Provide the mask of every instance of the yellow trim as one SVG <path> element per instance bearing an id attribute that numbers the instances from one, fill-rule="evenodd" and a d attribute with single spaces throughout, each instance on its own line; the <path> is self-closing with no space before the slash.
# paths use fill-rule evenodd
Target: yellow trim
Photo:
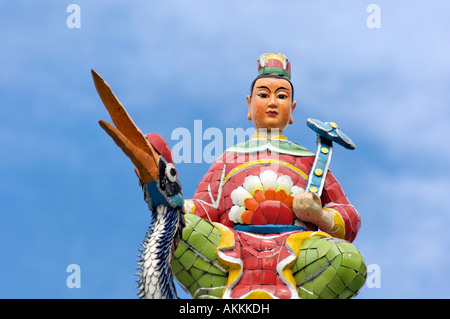
<path id="1" fill-rule="evenodd" d="M 183 207 L 184 206 L 185 213 L 190 214 L 194 214 L 195 212 L 195 205 L 192 200 L 186 200 L 185 199 Z"/>
<path id="2" fill-rule="evenodd" d="M 343 239 L 345 238 L 345 224 L 341 215 L 335 209 L 329 208 L 322 208 L 325 210 L 331 213 L 334 219 L 334 224 L 332 228 L 329 232 L 333 237 L 335 237 Z"/>
<path id="3" fill-rule="evenodd" d="M 253 135 L 252 134 L 251 139 L 268 139 L 267 135 L 262 134 L 258 133 L 257 133 Z M 287 140 L 287 137 L 283 135 L 278 135 L 270 138 L 270 140 Z"/>
<path id="4" fill-rule="evenodd" d="M 249 293 L 244 299 L 274 299 L 268 292 L 261 290 L 257 290 Z"/>
<path id="5" fill-rule="evenodd" d="M 279 55 L 280 54 L 270 53 L 272 54 L 267 54 L 265 57 L 265 63 L 269 60 L 271 59 L 275 59 L 279 61 L 284 65 L 284 60 L 283 56 Z"/>
<path id="6" fill-rule="evenodd" d="M 295 258 L 283 268 L 282 272 L 285 278 L 296 288 L 297 283 L 294 277 L 292 272 L 292 268 L 297 259 L 300 249 L 304 242 L 310 238 L 319 236 L 322 237 L 331 237 L 330 235 L 324 232 L 320 231 L 315 232 L 309 231 L 295 233 L 288 237 L 286 241 L 286 245 L 292 249 L 294 253 L 296 258 Z"/>
<path id="7" fill-rule="evenodd" d="M 216 250 L 216 255 L 221 264 L 225 265 L 229 268 L 228 273 L 228 278 L 226 286 L 224 293 L 228 288 L 238 277 L 241 271 L 241 267 L 239 263 L 234 262 L 223 259 L 218 252 L 221 250 L 234 247 L 235 243 L 234 235 L 227 227 L 222 224 L 213 221 L 213 225 L 220 229 L 221 237 L 220 242 Z"/>
<path id="8" fill-rule="evenodd" d="M 311 187 L 310 186 L 309 191 L 313 193 L 317 193 L 318 189 L 315 187 Z"/>
<path id="9" fill-rule="evenodd" d="M 225 184 L 230 177 L 240 171 L 249 167 L 257 165 L 272 164 L 284 166 L 294 171 L 300 175 L 306 180 L 308 179 L 308 176 L 301 170 L 295 166 L 289 163 L 280 160 L 272 159 L 257 159 L 259 160 L 255 160 L 244 163 L 234 168 L 227 174 L 222 183 L 222 185 Z"/>

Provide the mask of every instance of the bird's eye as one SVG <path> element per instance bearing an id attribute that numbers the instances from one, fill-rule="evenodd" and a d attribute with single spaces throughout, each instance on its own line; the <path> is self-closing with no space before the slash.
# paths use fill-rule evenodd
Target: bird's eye
<path id="1" fill-rule="evenodd" d="M 175 182 L 177 178 L 177 172 L 175 166 L 171 163 L 167 163 L 165 171 L 165 174 L 167 178 L 170 182 Z"/>

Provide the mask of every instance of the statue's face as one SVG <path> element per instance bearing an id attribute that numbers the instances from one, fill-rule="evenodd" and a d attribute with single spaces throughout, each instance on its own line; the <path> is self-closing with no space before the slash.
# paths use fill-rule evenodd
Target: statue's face
<path id="1" fill-rule="evenodd" d="M 274 129 L 278 129 L 281 135 L 287 125 L 293 123 L 292 114 L 297 102 L 292 101 L 292 89 L 291 85 L 287 80 L 275 78 L 261 78 L 255 82 L 252 96 L 247 96 L 248 110 L 248 119 L 252 121 L 256 129 L 266 129 L 270 130 Z"/>

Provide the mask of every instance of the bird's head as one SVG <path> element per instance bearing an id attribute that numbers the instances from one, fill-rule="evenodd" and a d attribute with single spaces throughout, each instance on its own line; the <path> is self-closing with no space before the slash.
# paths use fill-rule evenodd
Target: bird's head
<path id="1" fill-rule="evenodd" d="M 181 184 L 178 177 L 171 150 L 166 141 L 158 134 L 153 133 L 146 135 L 146 138 L 155 151 L 157 158 L 153 159 L 158 163 L 158 172 L 157 176 L 153 181 L 146 183 L 146 189 L 151 200 L 151 206 L 155 207 L 162 204 L 173 207 L 181 207 L 184 203 Z M 136 170 L 138 177 L 140 173 Z"/>

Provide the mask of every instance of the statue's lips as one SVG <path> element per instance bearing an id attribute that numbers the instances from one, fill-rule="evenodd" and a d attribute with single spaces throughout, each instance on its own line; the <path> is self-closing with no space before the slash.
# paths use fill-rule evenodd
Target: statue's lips
<path id="1" fill-rule="evenodd" d="M 271 110 L 273 111 L 268 111 L 265 113 L 269 116 L 270 116 L 274 117 L 278 115 L 278 113 L 279 112 L 275 111 Z"/>

